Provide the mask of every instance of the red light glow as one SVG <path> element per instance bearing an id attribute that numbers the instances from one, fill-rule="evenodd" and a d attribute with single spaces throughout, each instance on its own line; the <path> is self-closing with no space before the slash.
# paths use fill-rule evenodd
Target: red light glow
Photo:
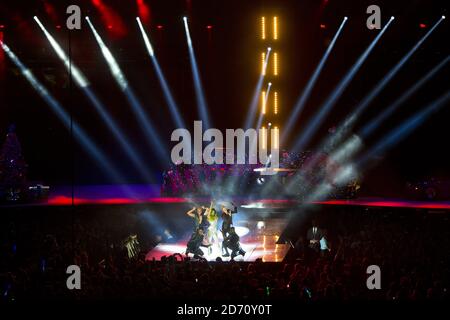
<path id="1" fill-rule="evenodd" d="M 316 204 L 335 205 L 344 205 L 357 206 L 380 207 L 387 207 L 404 208 L 427 209 L 450 209 L 450 203 L 444 202 L 434 202 L 418 201 L 396 200 L 383 200 L 369 199 L 365 200 L 361 199 L 357 199 L 353 200 L 331 200 L 312 202 Z"/>
<path id="2" fill-rule="evenodd" d="M 47 15 L 51 18 L 53 22 L 58 22 L 59 19 L 58 18 L 57 10 L 55 8 L 49 1 L 44 1 L 44 8 Z"/>
<path id="3" fill-rule="evenodd" d="M 99 12 L 102 21 L 113 36 L 122 37 L 126 35 L 126 27 L 123 21 L 118 14 L 111 9 L 111 8 L 104 4 L 102 0 L 91 0 L 93 4 Z"/>
<path id="4" fill-rule="evenodd" d="M 136 0 L 136 4 L 138 9 L 138 15 L 141 20 L 144 24 L 148 24 L 150 21 L 150 9 L 148 5 L 146 4 L 144 0 Z"/>
<path id="5" fill-rule="evenodd" d="M 450 202 L 442 201 L 417 201 L 390 199 L 383 199 L 371 198 L 369 199 L 335 200 L 330 200 L 311 202 L 311 204 L 342 206 L 354 206 L 377 207 L 411 208 L 418 209 L 437 209 L 450 210 Z M 120 196 L 116 197 L 95 197 L 91 198 L 83 197 L 75 197 L 73 202 L 77 205 L 96 204 L 108 205 L 117 204 L 159 203 L 188 203 L 194 201 L 190 199 L 178 197 L 157 197 L 128 198 Z M 61 195 L 50 196 L 47 203 L 49 205 L 62 206 L 71 205 L 72 203 L 71 196 Z M 280 204 L 289 205 L 295 205 L 299 203 L 294 200 L 276 199 L 261 199 L 256 201 L 268 205 Z M 204 198 L 196 198 L 195 201 L 206 201 Z"/>
<path id="6" fill-rule="evenodd" d="M 79 205 L 93 204 L 112 205 L 128 204 L 149 203 L 186 203 L 190 201 L 184 198 L 180 198 L 160 197 L 145 199 L 119 198 L 110 198 L 92 199 L 80 198 L 74 197 L 74 204 Z M 66 206 L 72 204 L 72 198 L 67 196 L 57 196 L 49 199 L 48 202 L 49 205 L 60 206 Z"/>

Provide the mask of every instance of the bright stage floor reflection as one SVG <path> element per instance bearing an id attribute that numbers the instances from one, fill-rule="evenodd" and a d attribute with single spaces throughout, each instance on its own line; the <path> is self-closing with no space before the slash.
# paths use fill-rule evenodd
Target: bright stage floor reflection
<path id="1" fill-rule="evenodd" d="M 244 257 L 238 256 L 234 259 L 237 261 L 254 261 L 259 258 L 266 262 L 282 262 L 289 249 L 289 245 L 276 243 L 281 233 L 286 225 L 285 219 L 269 219 L 265 221 L 265 228 L 257 228 L 257 221 L 240 221 L 240 223 L 244 223 L 248 226 L 236 226 L 237 233 L 240 235 L 241 246 L 246 253 Z M 190 236 L 188 235 L 181 240 L 175 243 L 161 243 L 147 253 L 146 260 L 159 260 L 164 256 L 168 256 L 176 253 L 185 254 L 187 242 Z M 215 261 L 217 257 L 221 257 L 223 261 L 229 261 L 230 257 L 222 257 L 221 250 L 222 235 L 219 233 L 219 243 L 213 245 L 211 251 L 207 248 L 201 247 L 205 258 L 209 261 Z M 188 256 L 192 257 L 192 253 Z"/>

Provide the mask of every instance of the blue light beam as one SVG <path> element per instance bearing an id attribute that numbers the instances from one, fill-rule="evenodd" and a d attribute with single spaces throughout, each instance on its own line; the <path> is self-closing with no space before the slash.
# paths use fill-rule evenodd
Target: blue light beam
<path id="1" fill-rule="evenodd" d="M 197 105 L 201 120 L 203 121 L 203 125 L 207 128 L 211 128 L 210 123 L 206 101 L 203 88 L 199 71 L 191 38 L 188 23 L 187 17 L 183 17 L 184 24 L 187 41 L 192 73 L 193 77 L 195 92 L 197 101 Z"/>
<path id="2" fill-rule="evenodd" d="M 270 81 L 267 86 L 266 93 L 264 97 L 264 105 L 268 106 L 267 105 L 268 99 L 272 84 Z M 256 125 L 256 130 L 259 130 L 262 124 L 263 119 L 264 117 L 264 115 L 261 110 Z M 266 111 L 267 113 L 267 110 Z"/>
<path id="3" fill-rule="evenodd" d="M 394 19 L 394 17 L 391 17 L 387 24 L 383 28 L 380 32 L 366 49 L 363 53 L 358 59 L 354 65 L 333 91 L 329 96 L 325 102 L 321 107 L 320 110 L 308 124 L 307 128 L 303 133 L 300 138 L 294 146 L 293 150 L 299 150 L 303 148 L 309 141 L 312 137 L 315 132 L 323 121 L 326 115 L 330 112 L 331 108 L 335 105 L 342 94 L 351 81 L 362 66 L 366 59 L 380 39 L 391 23 Z"/>
<path id="4" fill-rule="evenodd" d="M 335 34 L 325 53 L 319 63 L 309 81 L 298 100 L 291 115 L 290 115 L 288 123 L 286 125 L 282 135 L 281 140 L 283 142 L 291 131 L 301 113 L 303 109 L 305 104 L 309 97 L 315 84 L 316 83 L 325 64 L 348 18 L 345 16 L 339 28 Z"/>
<path id="5" fill-rule="evenodd" d="M 360 131 L 359 135 L 363 138 L 367 138 L 375 130 L 406 101 L 417 91 L 424 85 L 441 69 L 450 61 L 450 54 L 442 61 L 411 87 L 405 92 L 387 108 L 374 119 L 370 122 Z"/>
<path id="6" fill-rule="evenodd" d="M 88 17 L 85 17 L 107 63 L 114 78 L 127 99 L 142 129 L 146 135 L 146 141 L 156 154 L 161 163 L 165 165 L 167 162 L 168 157 L 167 150 L 161 140 L 152 122 L 148 117 L 143 107 L 134 93 L 121 69 L 113 55 L 100 36 Z"/>
<path id="7" fill-rule="evenodd" d="M 22 74 L 41 97 L 43 99 L 62 122 L 64 126 L 68 129 L 70 128 L 70 116 L 61 105 L 36 78 L 30 69 L 27 68 L 4 42 L 0 42 L 1 46 L 11 60 L 20 70 Z M 119 172 L 110 162 L 102 151 L 95 145 L 84 131 L 76 122 L 72 122 L 73 133 L 75 137 L 93 159 L 97 161 L 97 165 L 109 176 L 110 176 L 117 182 L 124 182 L 123 176 Z"/>
<path id="8" fill-rule="evenodd" d="M 354 122 L 360 115 L 370 104 L 374 99 L 385 87 L 389 83 L 405 64 L 409 59 L 432 33 L 444 19 L 441 17 L 434 25 L 408 52 L 396 65 L 371 91 L 356 108 L 352 115 L 344 122 L 343 128 L 338 129 L 341 130 L 346 130 L 346 128 L 350 127 Z"/>
<path id="9" fill-rule="evenodd" d="M 254 91 L 245 122 L 244 129 L 249 129 L 255 117 L 261 90 L 264 82 L 265 75 L 264 74 L 266 73 L 261 72 L 258 78 L 257 84 Z M 271 48 L 269 47 L 268 46 L 267 50 L 263 68 L 266 70 L 269 59 Z"/>
<path id="10" fill-rule="evenodd" d="M 46 29 L 39 19 L 35 15 L 34 19 L 42 30 L 60 59 L 63 61 L 66 67 L 72 74 L 76 84 L 80 87 L 82 91 L 94 107 L 116 140 L 123 149 L 128 157 L 143 176 L 145 180 L 154 182 L 155 178 L 149 172 L 148 167 L 138 155 L 138 153 L 129 141 L 124 133 L 105 108 L 91 88 L 90 84 L 83 73 L 79 69 L 70 59 L 55 39 Z"/>
<path id="11" fill-rule="evenodd" d="M 169 107 L 170 112 L 174 121 L 178 128 L 186 128 L 185 124 L 180 116 L 180 112 L 168 84 L 166 79 L 162 71 L 158 61 L 154 53 L 154 51 L 149 38 L 143 26 L 139 17 L 136 18 L 136 19 L 142 35 L 147 51 L 151 59 L 154 68 L 157 74 L 161 88 L 162 88 L 165 99 Z"/>
<path id="12" fill-rule="evenodd" d="M 361 157 L 357 163 L 359 167 L 360 167 L 369 160 L 375 155 L 380 153 L 384 153 L 395 145 L 408 135 L 419 126 L 423 124 L 427 118 L 437 111 L 447 103 L 450 99 L 450 91 L 448 91 L 430 103 L 423 109 L 412 116 L 402 123 L 396 128 L 379 140 L 380 142 L 370 149 L 365 155 Z"/>

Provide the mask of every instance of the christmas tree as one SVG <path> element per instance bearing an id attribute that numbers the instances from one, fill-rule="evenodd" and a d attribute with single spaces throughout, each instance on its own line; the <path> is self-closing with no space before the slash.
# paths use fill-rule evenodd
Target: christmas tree
<path id="1" fill-rule="evenodd" d="M 8 194 L 8 197 L 16 198 L 26 186 L 26 173 L 27 165 L 23 157 L 20 143 L 15 131 L 15 126 L 11 125 L 6 136 L 6 139 L 0 151 L 0 190 Z"/>

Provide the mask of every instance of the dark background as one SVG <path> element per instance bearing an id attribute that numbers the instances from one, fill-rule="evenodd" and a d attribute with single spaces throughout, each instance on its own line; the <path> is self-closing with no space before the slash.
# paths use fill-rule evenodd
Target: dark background
<path id="1" fill-rule="evenodd" d="M 337 125 L 369 91 L 403 56 L 442 15 L 448 14 L 448 4 L 444 1 L 403 1 L 283 0 L 279 1 L 145 0 L 151 11 L 150 22 L 145 25 L 160 63 L 186 123 L 191 126 L 198 117 L 182 17 L 187 14 L 213 127 L 221 129 L 242 127 L 260 69 L 260 51 L 266 48 L 260 42 L 260 16 L 275 14 L 279 17 L 280 33 L 280 119 L 278 124 L 282 130 L 291 109 L 325 51 L 329 42 L 346 15 L 349 19 L 333 51 L 293 132 L 289 137 L 290 144 L 362 52 L 379 32 L 366 29 L 366 6 L 373 4 L 381 6 L 383 26 L 392 14 L 396 18 L 328 116 L 308 147 L 313 149 L 328 133 L 328 128 Z M 91 1 L 1 1 L 0 6 L 0 22 L 5 42 L 63 105 L 124 173 L 129 184 L 145 182 L 119 149 L 100 118 L 75 84 L 71 91 L 66 70 L 32 17 L 36 15 L 64 48 L 69 52 L 69 37 L 73 61 L 86 75 L 100 99 L 137 147 L 150 168 L 158 174 L 162 169 L 147 146 L 129 105 L 113 79 L 86 21 L 82 20 L 82 30 L 69 32 L 65 27 L 65 7 L 70 4 L 80 4 L 83 15 L 88 15 L 102 37 L 111 50 L 167 146 L 171 149 L 170 135 L 175 126 L 171 120 L 158 80 L 146 51 L 136 22 L 137 8 L 135 0 L 103 0 L 123 21 L 125 28 L 122 37 L 106 27 Z M 15 123 L 29 167 L 29 179 L 52 184 L 69 184 L 72 180 L 72 165 L 76 184 L 113 183 L 77 143 L 73 144 L 70 134 L 9 60 L 5 56 L 2 61 L 6 66 L 0 74 L 0 134 L 4 138 L 9 124 Z M 378 195 L 402 188 L 405 181 L 431 175 L 449 177 L 448 132 L 449 109 L 447 105 L 387 154 L 378 165 L 366 173 L 364 184 L 369 192 Z M 449 54 L 448 18 L 433 33 L 371 105 L 358 124 L 364 124 Z M 449 88 L 448 65 L 394 114 L 365 145 L 370 147 L 387 132 Z M 53 16 L 46 9 L 45 3 L 50 3 L 55 9 Z"/>

